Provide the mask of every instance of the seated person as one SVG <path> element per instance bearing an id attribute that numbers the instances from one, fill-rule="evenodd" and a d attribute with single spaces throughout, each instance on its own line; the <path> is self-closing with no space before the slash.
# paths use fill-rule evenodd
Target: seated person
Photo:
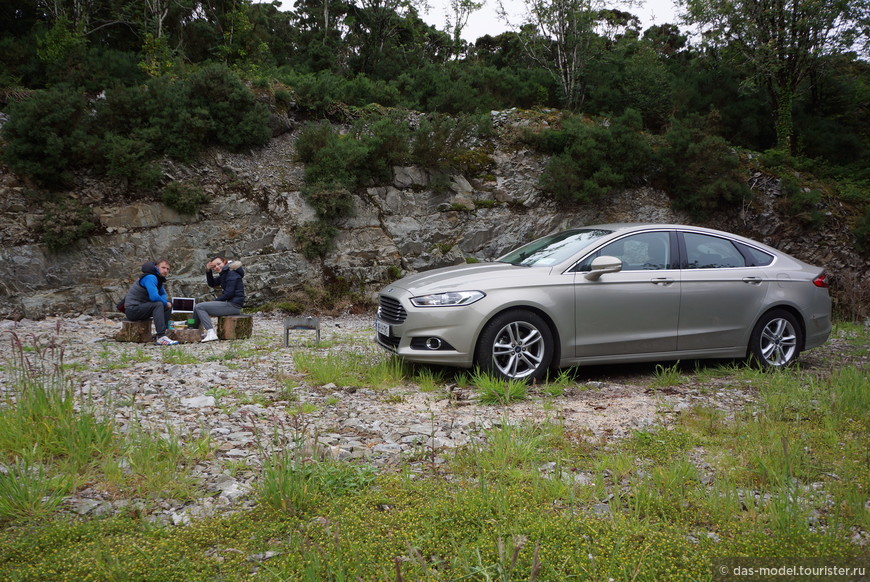
<path id="1" fill-rule="evenodd" d="M 222 257 L 216 257 L 207 263 L 206 268 L 207 283 L 211 287 L 220 287 L 223 293 L 213 301 L 198 303 L 194 309 L 194 327 L 201 325 L 206 332 L 202 340 L 204 342 L 213 341 L 219 339 L 214 329 L 210 316 L 228 316 L 239 315 L 244 304 L 245 297 L 243 280 L 244 272 L 240 261 L 229 261 Z"/>
<path id="2" fill-rule="evenodd" d="M 173 345 L 179 343 L 166 336 L 167 325 L 171 312 L 171 303 L 168 299 L 164 284 L 170 270 L 170 266 L 168 260 L 160 260 L 156 262 L 147 262 L 142 265 L 141 270 L 144 274 L 135 282 L 131 285 L 124 299 L 125 315 L 129 321 L 142 321 L 152 318 L 154 323 L 157 338 L 156 343 L 160 345 Z"/>

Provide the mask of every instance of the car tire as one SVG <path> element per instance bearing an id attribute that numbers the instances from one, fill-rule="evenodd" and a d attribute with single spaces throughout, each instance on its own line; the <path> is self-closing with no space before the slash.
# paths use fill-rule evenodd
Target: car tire
<path id="1" fill-rule="evenodd" d="M 788 311 L 777 309 L 765 313 L 757 323 L 750 337 L 749 356 L 763 368 L 781 368 L 792 364 L 798 357 L 803 346 L 803 336 L 801 328 L 795 316 Z"/>
<path id="2" fill-rule="evenodd" d="M 544 378 L 553 360 L 554 344 L 551 328 L 541 316 L 528 310 L 513 310 L 498 315 L 486 325 L 478 341 L 475 356 L 476 365 L 483 371 L 508 380 L 539 380 Z"/>

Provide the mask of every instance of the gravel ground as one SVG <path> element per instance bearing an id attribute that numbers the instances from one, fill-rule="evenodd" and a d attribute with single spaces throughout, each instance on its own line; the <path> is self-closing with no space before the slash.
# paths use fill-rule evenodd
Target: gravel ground
<path id="1" fill-rule="evenodd" d="M 656 365 L 592 367 L 577 371 L 564 394 L 553 399 L 534 392 L 531 398 L 503 407 L 478 404 L 475 392 L 450 382 L 435 391 L 425 391 L 412 383 L 374 388 L 333 382 L 317 386 L 294 368 L 294 353 L 303 352 L 324 355 L 352 352 L 381 361 L 385 353 L 373 343 L 372 316 L 321 317 L 322 345 L 314 346 L 314 331 L 291 331 L 290 346 L 284 347 L 281 315 L 262 313 L 255 315 L 254 333 L 249 340 L 168 346 L 114 342 L 113 335 L 121 328 L 119 319 L 86 316 L 0 322 L 0 359 L 10 361 L 18 341 L 24 346 L 62 346 L 64 363 L 72 369 L 76 391 L 113 416 L 121 431 L 143 426 L 162 433 L 169 427 L 185 440 L 209 433 L 216 453 L 193 470 L 207 496 L 196 502 L 152 501 L 143 509 L 155 520 L 178 523 L 216 511 L 250 506 L 252 485 L 264 456 L 291 443 L 301 442 L 309 454 L 338 459 L 356 459 L 385 469 L 413 458 L 441 459 L 440 454 L 479 437 L 486 428 L 507 422 L 535 421 L 547 418 L 559 420 L 571 432 L 599 442 L 620 438 L 640 428 L 668 423 L 683 410 L 700 403 L 733 413 L 753 397 L 749 391 L 730 385 L 682 385 L 657 389 L 650 388 Z M 67 500 L 66 509 L 81 514 L 103 514 L 125 510 L 131 502 L 90 487 Z M 840 351 L 835 340 L 827 346 L 803 355 L 804 366 L 825 368 L 835 362 Z M 8 379 L 0 375 L 0 390 L 9 391 Z M 37 351 L 23 352 L 35 362 Z"/>

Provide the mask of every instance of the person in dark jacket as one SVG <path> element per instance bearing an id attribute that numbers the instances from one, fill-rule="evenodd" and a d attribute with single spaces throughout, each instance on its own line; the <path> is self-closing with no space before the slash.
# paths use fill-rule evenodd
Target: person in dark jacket
<path id="1" fill-rule="evenodd" d="M 173 345 L 179 343 L 166 336 L 167 324 L 171 313 L 172 305 L 168 298 L 164 285 L 170 269 L 170 263 L 164 259 L 156 262 L 149 261 L 143 264 L 141 268 L 143 275 L 131 285 L 124 299 L 125 315 L 129 321 L 142 321 L 152 318 L 154 323 L 157 338 L 156 343 L 160 345 Z"/>
<path id="2" fill-rule="evenodd" d="M 222 288 L 222 294 L 214 300 L 197 304 L 194 309 L 194 327 L 201 325 L 206 332 L 202 340 L 203 342 L 212 341 L 219 339 L 214 329 L 210 316 L 228 316 L 239 315 L 244 304 L 245 296 L 243 279 L 244 275 L 244 270 L 240 261 L 229 261 L 222 257 L 216 257 L 206 264 L 206 274 L 207 282 L 210 287 L 218 287 Z"/>

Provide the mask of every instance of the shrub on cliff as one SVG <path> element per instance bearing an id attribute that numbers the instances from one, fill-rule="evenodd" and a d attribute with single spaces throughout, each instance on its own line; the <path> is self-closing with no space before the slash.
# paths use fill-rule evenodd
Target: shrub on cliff
<path id="1" fill-rule="evenodd" d="M 524 138 L 538 149 L 554 155 L 545 168 L 540 180 L 541 189 L 560 199 L 587 202 L 593 201 L 616 189 L 628 187 L 642 183 L 651 174 L 653 155 L 647 138 L 641 133 L 642 121 L 639 112 L 629 109 L 624 114 L 614 119 L 609 124 L 593 123 L 576 116 L 566 119 L 562 129 L 545 131 L 539 134 L 529 134 Z"/>
<path id="2" fill-rule="evenodd" d="M 714 120 L 701 117 L 692 117 L 681 120 L 674 120 L 669 131 L 665 134 L 663 147 L 659 149 L 660 175 L 664 180 L 674 207 L 688 212 L 697 219 L 706 216 L 718 210 L 739 204 L 743 199 L 751 196 L 751 192 L 745 181 L 738 154 L 725 140 L 714 133 Z"/>
<path id="3" fill-rule="evenodd" d="M 65 198 L 45 204 L 43 217 L 37 229 L 41 242 L 47 245 L 49 249 L 56 251 L 67 248 L 75 241 L 88 236 L 96 227 L 97 220 L 90 208 L 71 198 Z"/>
<path id="4" fill-rule="evenodd" d="M 41 185 L 52 188 L 65 188 L 71 186 L 73 170 L 86 169 L 107 174 L 139 189 L 154 189 L 156 172 L 149 162 L 160 154 L 189 162 L 208 145 L 223 146 L 236 151 L 265 144 L 271 136 L 266 105 L 256 102 L 252 93 L 239 78 L 223 65 L 210 65 L 193 71 L 184 78 L 157 77 L 144 85 L 129 87 L 120 86 L 107 91 L 105 97 L 89 101 L 81 91 L 67 87 L 34 92 L 31 98 L 9 105 L 9 120 L 3 127 L 4 148 L 3 159 L 14 171 L 31 177 Z"/>
<path id="5" fill-rule="evenodd" d="M 9 120 L 2 126 L 2 134 L 6 144 L 1 158 L 13 171 L 30 176 L 41 185 L 52 188 L 62 188 L 71 184 L 72 170 L 86 160 L 89 151 L 94 143 L 93 136 L 89 135 L 90 118 L 87 113 L 87 103 L 81 92 L 65 87 L 59 87 L 44 91 L 35 91 L 29 99 L 9 104 Z"/>
<path id="6" fill-rule="evenodd" d="M 198 212 L 201 206 L 209 201 L 209 197 L 200 187 L 180 182 L 172 182 L 167 185 L 162 194 L 161 198 L 163 203 L 182 214 L 192 215 Z"/>

